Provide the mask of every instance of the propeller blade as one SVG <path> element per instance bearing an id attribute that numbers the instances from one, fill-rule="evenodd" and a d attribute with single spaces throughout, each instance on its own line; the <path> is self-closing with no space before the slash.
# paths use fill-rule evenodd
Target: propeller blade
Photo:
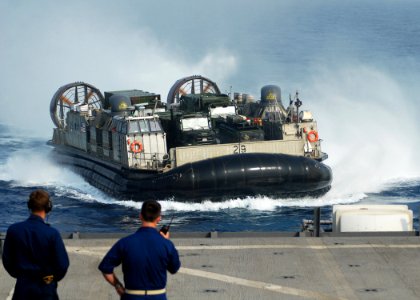
<path id="1" fill-rule="evenodd" d="M 185 95 L 188 93 L 186 91 L 181 88 L 179 88 L 179 92 L 181 95 Z"/>
<path id="2" fill-rule="evenodd" d="M 85 102 L 85 104 L 88 103 L 89 99 L 93 96 L 94 92 L 92 90 L 86 95 L 85 100 L 84 104 Z"/>
<path id="3" fill-rule="evenodd" d="M 73 106 L 73 102 L 71 102 L 68 98 L 63 95 L 61 95 L 60 97 L 60 101 L 61 100 L 67 104 L 71 106 L 72 104 Z"/>
<path id="4" fill-rule="evenodd" d="M 211 86 L 212 85 L 208 84 L 204 87 L 203 92 L 204 93 L 206 93 L 209 89 Z"/>

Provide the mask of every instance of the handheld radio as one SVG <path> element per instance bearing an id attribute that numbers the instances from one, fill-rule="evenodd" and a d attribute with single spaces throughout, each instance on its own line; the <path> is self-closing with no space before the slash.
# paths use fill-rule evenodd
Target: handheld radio
<path id="1" fill-rule="evenodd" d="M 167 234 L 167 233 L 169 230 L 173 220 L 174 216 L 172 216 L 172 217 L 169 224 L 167 225 L 165 225 L 161 227 L 160 232 L 165 233 L 163 234 Z"/>

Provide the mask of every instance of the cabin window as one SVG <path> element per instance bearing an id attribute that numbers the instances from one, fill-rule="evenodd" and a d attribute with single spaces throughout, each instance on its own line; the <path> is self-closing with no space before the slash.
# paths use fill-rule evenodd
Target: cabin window
<path id="1" fill-rule="evenodd" d="M 141 132 L 149 132 L 149 128 L 148 124 L 146 120 L 139 120 L 139 123 Z"/>
<path id="2" fill-rule="evenodd" d="M 152 131 L 160 131 L 160 127 L 159 124 L 154 124 L 156 123 L 155 121 L 151 121 L 145 120 L 141 119 L 143 120 L 133 120 L 129 122 L 128 123 L 128 133 L 146 133 Z"/>
<path id="3" fill-rule="evenodd" d="M 155 120 L 151 120 L 149 121 L 150 127 L 150 131 L 153 132 L 162 131 L 161 127 L 159 122 Z"/>
<path id="4" fill-rule="evenodd" d="M 129 124 L 129 133 L 139 133 L 141 131 L 140 126 L 138 121 L 130 121 Z"/>

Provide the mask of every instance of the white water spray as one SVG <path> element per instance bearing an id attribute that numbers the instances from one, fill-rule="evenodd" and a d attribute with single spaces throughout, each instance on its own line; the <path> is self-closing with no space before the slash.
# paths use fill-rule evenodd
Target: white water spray
<path id="1" fill-rule="evenodd" d="M 33 187 L 44 186 L 48 189 L 53 190 L 57 196 L 61 196 L 66 195 L 84 201 L 96 201 L 100 199 L 110 198 L 94 187 L 89 184 L 80 176 L 69 169 L 60 165 L 53 161 L 49 155 L 51 150 L 47 147 L 40 147 L 36 149 L 17 150 L 10 155 L 3 164 L 0 164 L 0 180 L 10 182 L 12 186 L 29 187 Z M 26 146 L 26 140 L 20 140 L 20 145 Z"/>
<path id="2" fill-rule="evenodd" d="M 317 119 L 321 137 L 325 140 L 323 144 L 324 149 L 330 155 L 326 163 L 332 166 L 334 178 L 332 188 L 327 197 L 337 198 L 347 195 L 353 195 L 380 191 L 387 182 L 400 178 L 413 178 L 420 176 L 420 164 L 417 159 L 418 153 L 419 140 L 414 134 L 420 130 L 420 125 L 416 117 L 418 106 L 411 96 L 412 88 L 398 81 L 398 78 L 372 67 L 362 66 L 352 66 L 330 70 L 323 70 L 312 83 L 307 91 Z"/>

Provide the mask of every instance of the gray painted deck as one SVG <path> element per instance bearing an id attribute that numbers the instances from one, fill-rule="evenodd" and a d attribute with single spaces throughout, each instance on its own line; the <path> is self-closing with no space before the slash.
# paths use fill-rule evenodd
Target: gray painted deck
<path id="1" fill-rule="evenodd" d="M 420 299 L 420 240 L 419 236 L 347 237 L 261 237 L 257 236 L 251 237 L 208 238 L 200 237 L 181 237 L 172 239 L 177 247 L 181 257 L 182 267 L 177 275 L 168 275 L 168 299 L 344 299 Z M 99 239 L 64 239 L 70 258 L 71 265 L 67 275 L 59 284 L 60 299 L 119 299 L 113 288 L 105 282 L 97 267 L 104 254 L 116 240 L 116 238 L 103 238 Z M 15 280 L 9 276 L 1 264 L 0 269 L 0 299 L 9 299 Z"/>

